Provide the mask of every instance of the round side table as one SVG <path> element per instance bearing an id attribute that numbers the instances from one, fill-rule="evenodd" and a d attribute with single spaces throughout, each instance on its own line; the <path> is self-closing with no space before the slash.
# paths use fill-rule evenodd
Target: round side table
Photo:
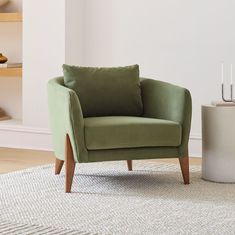
<path id="1" fill-rule="evenodd" d="M 202 108 L 202 179 L 218 182 L 229 183 L 235 183 L 235 106 L 226 107 L 207 105 L 203 105 Z"/>

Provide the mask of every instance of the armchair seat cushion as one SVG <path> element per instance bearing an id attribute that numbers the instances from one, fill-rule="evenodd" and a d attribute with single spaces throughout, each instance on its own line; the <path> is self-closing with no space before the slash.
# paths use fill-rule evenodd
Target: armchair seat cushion
<path id="1" fill-rule="evenodd" d="M 85 143 L 88 150 L 114 149 L 127 148 L 150 147 L 175 147 L 180 145 L 181 143 L 182 128 L 180 124 L 173 121 L 151 118 L 128 116 L 108 116 L 106 117 L 90 117 L 84 119 L 85 131 Z"/>

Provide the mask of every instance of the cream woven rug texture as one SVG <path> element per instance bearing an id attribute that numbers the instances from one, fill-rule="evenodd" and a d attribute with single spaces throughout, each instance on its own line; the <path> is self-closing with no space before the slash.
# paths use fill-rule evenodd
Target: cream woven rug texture
<path id="1" fill-rule="evenodd" d="M 54 167 L 50 165 L 34 168 L 8 174 L 0 175 L 0 234 L 123 234 L 201 234 L 212 235 L 221 234 L 235 234 L 235 184 L 221 184 L 208 182 L 201 180 L 200 167 L 191 167 L 191 185 L 183 185 L 180 169 L 178 165 L 147 163 L 140 161 L 134 161 L 133 172 L 128 172 L 125 162 L 90 163 L 77 165 L 71 194 L 64 194 L 64 172 L 57 176 L 54 175 Z"/>

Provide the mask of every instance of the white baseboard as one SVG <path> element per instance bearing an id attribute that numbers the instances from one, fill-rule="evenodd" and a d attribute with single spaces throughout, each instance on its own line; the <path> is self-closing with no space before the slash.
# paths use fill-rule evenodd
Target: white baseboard
<path id="1" fill-rule="evenodd" d="M 202 144 L 202 140 L 201 136 L 197 135 L 190 135 L 189 144 L 189 156 L 194 157 L 201 157 L 202 155 L 202 147 L 201 149 Z"/>
<path id="2" fill-rule="evenodd" d="M 7 126 L 0 126 L 0 147 L 14 148 L 23 149 L 28 149 L 39 150 L 52 151 L 52 143 L 51 134 L 49 130 L 47 129 L 30 127 L 22 126 L 9 126 L 5 125 Z"/>
<path id="3" fill-rule="evenodd" d="M 21 149 L 27 149 L 40 150 L 51 151 L 53 150 L 52 145 L 52 141 L 51 134 L 50 130 L 41 128 L 28 127 L 24 126 L 0 126 L 0 147 L 16 148 Z M 202 156 L 201 149 L 201 137 L 198 135 L 192 135 L 190 136 L 189 147 L 189 155 L 195 157 L 200 157 Z"/>

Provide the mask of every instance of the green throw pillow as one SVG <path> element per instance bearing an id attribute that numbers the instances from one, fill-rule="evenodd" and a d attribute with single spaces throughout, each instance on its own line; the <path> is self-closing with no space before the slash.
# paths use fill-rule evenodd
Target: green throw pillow
<path id="1" fill-rule="evenodd" d="M 143 106 L 141 98 L 141 92 L 139 74 L 139 66 L 135 65 L 123 67 L 108 67 L 104 68 L 90 67 L 82 67 L 66 65 L 63 65 L 64 79 L 65 86 L 75 91 L 79 97 L 84 117 L 107 116 L 141 116 L 143 112 Z"/>

